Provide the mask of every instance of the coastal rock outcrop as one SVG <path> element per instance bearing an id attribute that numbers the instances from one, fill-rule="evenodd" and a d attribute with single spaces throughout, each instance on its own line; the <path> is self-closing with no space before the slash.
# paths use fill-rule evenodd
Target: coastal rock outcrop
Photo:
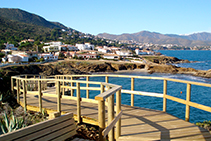
<path id="1" fill-rule="evenodd" d="M 190 61 L 176 58 L 177 57 L 162 56 L 148 56 L 143 58 L 145 58 L 145 59 L 153 63 L 160 64 L 171 64 L 186 63 L 190 63 Z"/>

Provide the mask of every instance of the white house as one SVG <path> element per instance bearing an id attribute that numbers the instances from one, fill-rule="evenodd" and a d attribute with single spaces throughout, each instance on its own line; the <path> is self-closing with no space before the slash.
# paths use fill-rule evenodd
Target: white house
<path id="1" fill-rule="evenodd" d="M 124 57 L 132 56 L 133 54 L 129 51 L 116 51 L 116 54 Z"/>
<path id="2" fill-rule="evenodd" d="M 55 55 L 50 53 L 41 53 L 43 54 L 39 54 L 39 59 L 42 58 L 46 61 L 54 60 L 58 60 L 58 56 Z"/>
<path id="3" fill-rule="evenodd" d="M 104 53 L 109 53 L 112 52 L 108 49 L 103 48 L 99 48 L 98 51 Z"/>
<path id="4" fill-rule="evenodd" d="M 27 56 L 29 55 L 21 54 L 16 54 L 14 55 L 7 55 L 8 61 L 9 62 L 28 62 L 29 57 Z"/>
<path id="5" fill-rule="evenodd" d="M 138 49 L 135 49 L 136 54 L 139 55 L 147 55 L 147 52 L 142 50 L 141 51 L 137 48 Z"/>
<path id="6" fill-rule="evenodd" d="M 135 49 L 136 54 L 139 55 L 153 55 L 155 53 L 153 51 L 141 50 L 140 51 L 137 47 L 137 49 Z"/>
<path id="7" fill-rule="evenodd" d="M 96 58 L 98 56 L 95 54 L 86 53 L 82 54 L 78 54 L 76 53 L 77 58 L 78 57 L 87 58 Z"/>
<path id="8" fill-rule="evenodd" d="M 67 45 L 68 52 L 69 51 L 77 51 L 80 50 L 76 47 L 71 45 Z"/>
<path id="9" fill-rule="evenodd" d="M 61 44 L 62 46 L 62 42 L 58 41 L 54 41 L 49 43 L 48 42 L 49 46 L 43 46 L 44 52 L 50 52 L 57 51 L 61 51 L 62 47 Z"/>
<path id="10" fill-rule="evenodd" d="M 118 59 L 120 56 L 116 54 L 105 54 L 104 53 L 103 58 L 108 59 Z"/>
<path id="11" fill-rule="evenodd" d="M 91 43 L 86 43 L 84 44 L 78 44 L 74 45 L 81 51 L 82 50 L 94 50 L 94 45 L 89 44 Z"/>

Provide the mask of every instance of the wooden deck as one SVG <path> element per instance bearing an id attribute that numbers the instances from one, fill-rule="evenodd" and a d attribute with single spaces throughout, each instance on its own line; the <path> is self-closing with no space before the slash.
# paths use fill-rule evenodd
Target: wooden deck
<path id="1" fill-rule="evenodd" d="M 211 140 L 211 134 L 206 130 L 198 127 L 193 124 L 173 116 L 161 111 L 153 110 L 144 108 L 134 107 L 122 105 L 123 114 L 122 116 L 121 137 L 117 140 L 122 141 L 127 141 L 131 140 L 135 141 L 146 140 L 207 140 L 205 141 Z M 98 105 L 93 103 L 81 102 L 81 112 L 82 116 L 85 116 L 93 120 L 93 124 L 97 124 L 98 114 Z M 77 111 L 76 106 L 76 101 L 70 100 L 62 99 L 62 111 L 71 112 L 72 111 L 75 115 Z M 56 105 L 57 103 L 56 98 L 44 96 L 42 97 L 43 107 L 44 108 L 52 109 L 56 110 L 57 106 Z M 36 106 L 38 107 L 38 97 L 33 95 L 27 95 L 27 105 Z M 23 99 L 21 96 L 21 102 Z M 107 119 L 107 113 L 106 116 Z"/>

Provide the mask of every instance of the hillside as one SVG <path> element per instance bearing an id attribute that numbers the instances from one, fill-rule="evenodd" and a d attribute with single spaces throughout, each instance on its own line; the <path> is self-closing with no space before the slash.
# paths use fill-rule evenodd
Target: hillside
<path id="1" fill-rule="evenodd" d="M 88 42 L 94 45 L 103 46 L 103 45 L 114 46 L 122 46 L 122 44 L 118 44 L 117 42 L 109 43 L 105 40 L 100 39 L 90 34 L 86 34 L 73 29 L 65 27 L 65 26 L 58 22 L 49 22 L 40 16 L 35 15 L 19 9 L 12 9 L 0 8 L 0 41 L 0 49 L 5 48 L 4 43 L 8 42 L 13 44 L 17 47 L 21 47 L 19 48 L 22 49 L 20 44 L 18 43 L 22 40 L 27 39 L 33 39 L 39 44 L 40 41 L 47 42 L 52 41 L 56 41 L 60 40 L 66 44 L 71 44 L 73 45 L 77 43 L 84 43 Z M 25 44 L 26 48 L 22 48 L 27 50 L 33 48 L 33 45 L 26 45 Z M 43 45 L 38 45 L 41 49 Z M 62 29 L 66 29 L 66 31 L 60 30 Z M 52 27 L 56 27 L 57 28 L 52 28 Z M 28 48 L 28 46 L 30 47 L 32 48 Z M 3 15 L 4 17 L 1 16 Z"/>
<path id="2" fill-rule="evenodd" d="M 133 40 L 139 42 L 145 42 L 157 44 L 176 44 L 184 46 L 198 46 L 196 45 L 205 46 L 210 46 L 211 44 L 211 33 L 205 33 L 207 32 L 200 33 L 196 33 L 188 35 L 184 35 L 168 34 L 162 34 L 154 32 L 145 31 L 141 31 L 141 32 L 130 34 L 126 34 L 117 35 L 105 33 L 98 34 L 97 36 L 99 37 L 103 37 L 108 39 L 127 40 Z"/>
<path id="3" fill-rule="evenodd" d="M 68 28 L 60 23 L 54 22 L 50 22 L 40 16 L 24 11 L 20 9 L 3 8 L 0 8 L 0 16 L 6 18 L 10 20 L 13 20 L 29 24 L 38 25 L 36 26 L 41 26 L 49 28 L 55 28 L 66 29 Z"/>
<path id="4" fill-rule="evenodd" d="M 5 18 L 1 17 L 0 18 L 0 39 L 2 43 L 4 42 L 11 41 L 15 41 L 19 42 L 21 40 L 31 38 L 35 39 L 36 38 L 43 39 L 49 36 L 52 30 L 52 29 L 40 26 L 33 25 L 20 22 L 16 21 L 9 20 Z"/>

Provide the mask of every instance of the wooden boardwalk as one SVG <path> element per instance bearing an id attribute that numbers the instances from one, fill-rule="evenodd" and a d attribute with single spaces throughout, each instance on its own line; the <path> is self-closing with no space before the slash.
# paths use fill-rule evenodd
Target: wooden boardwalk
<path id="1" fill-rule="evenodd" d="M 123 114 L 121 120 L 122 124 L 121 129 L 121 137 L 117 140 L 122 141 L 127 141 L 132 140 L 130 141 L 151 140 L 207 140 L 205 141 L 211 140 L 211 134 L 206 130 L 195 125 L 161 111 L 153 110 L 144 108 L 134 107 L 122 105 Z M 98 105 L 93 103 L 81 102 L 81 115 L 87 117 L 93 120 L 93 124 L 97 124 L 98 114 Z M 62 111 L 71 112 L 72 111 L 75 115 L 77 111 L 76 106 L 76 101 L 72 100 L 62 99 Z M 56 107 L 57 102 L 56 98 L 52 97 L 43 96 L 42 99 L 43 104 L 43 108 L 53 109 L 56 110 L 57 106 Z M 36 106 L 38 107 L 38 97 L 34 95 L 27 95 L 27 105 Z M 21 102 L 23 99 L 21 96 Z M 107 113 L 106 116 L 107 119 Z"/>

